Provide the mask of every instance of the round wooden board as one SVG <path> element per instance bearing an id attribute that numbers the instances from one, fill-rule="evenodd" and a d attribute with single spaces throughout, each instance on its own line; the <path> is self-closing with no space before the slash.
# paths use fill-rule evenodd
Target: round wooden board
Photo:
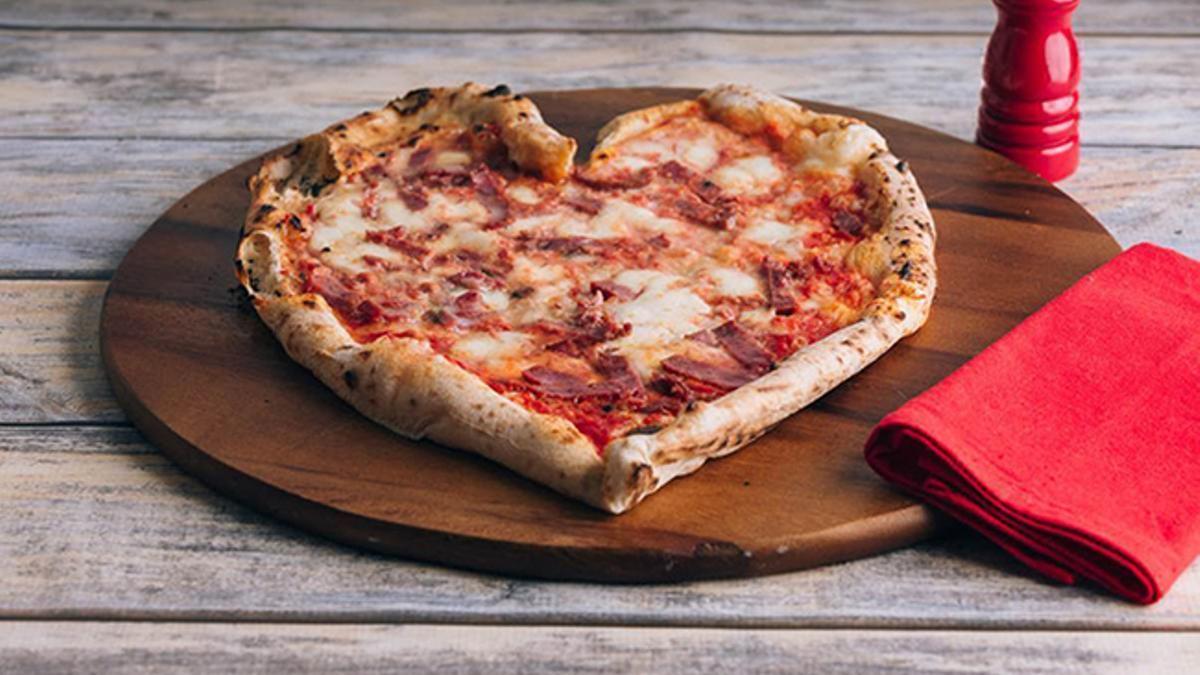
<path id="1" fill-rule="evenodd" d="M 247 161 L 197 188 L 159 218 L 125 258 L 108 290 L 100 329 L 105 364 L 116 395 L 135 425 L 170 458 L 215 489 L 294 525 L 352 545 L 429 561 L 520 576 L 620 582 L 644 582 L 755 575 L 798 569 L 872 554 L 918 541 L 939 529 L 935 514 L 885 486 L 862 461 L 862 445 L 871 427 L 886 413 L 939 380 L 1084 274 L 1115 255 L 1120 247 L 1088 213 L 1056 188 L 989 151 L 922 127 L 872 114 L 815 103 L 811 107 L 862 117 L 886 135 L 897 155 L 909 161 L 928 198 L 938 227 L 939 292 L 929 324 L 867 369 L 744 450 L 673 483 L 626 515 L 610 516 L 564 498 L 487 461 L 430 443 L 405 441 L 359 415 L 288 358 L 253 312 L 238 301 L 232 259 L 248 197 L 243 183 L 260 160 Z M 532 94 L 551 124 L 580 140 L 584 154 L 600 125 L 618 113 L 698 93 L 680 89 L 609 89 Z"/>

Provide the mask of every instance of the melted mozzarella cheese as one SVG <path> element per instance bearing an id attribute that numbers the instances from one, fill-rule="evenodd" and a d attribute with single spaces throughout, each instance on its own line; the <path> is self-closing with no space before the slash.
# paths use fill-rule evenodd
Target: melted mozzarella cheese
<path id="1" fill-rule="evenodd" d="M 783 177 L 782 172 L 771 157 L 764 155 L 756 155 L 739 159 L 719 168 L 711 174 L 710 179 L 720 187 L 730 192 L 742 194 L 756 194 L 764 191 Z"/>
<path id="2" fill-rule="evenodd" d="M 360 273 L 375 269 L 364 260 L 365 255 L 402 267 L 408 263 L 401 253 L 385 246 L 350 237 L 331 246 L 329 251 L 322 254 L 322 261 L 334 268 L 353 273 Z"/>
<path id="3" fill-rule="evenodd" d="M 775 315 L 774 310 L 767 308 L 759 308 L 748 310 L 741 313 L 738 318 L 738 322 L 747 328 L 754 329 L 767 327 L 773 319 Z"/>
<path id="4" fill-rule="evenodd" d="M 556 212 L 548 214 L 529 216 L 515 220 L 508 225 L 506 229 L 509 234 L 520 234 L 528 232 L 539 232 L 548 233 L 554 230 L 564 217 L 564 214 Z"/>
<path id="5" fill-rule="evenodd" d="M 524 185 L 513 185 L 508 188 L 506 192 L 508 197 L 517 202 L 527 205 L 534 205 L 540 203 L 541 199 L 540 195 L 533 189 Z"/>
<path id="6" fill-rule="evenodd" d="M 862 124 L 854 124 L 841 129 L 826 132 L 810 140 L 805 150 L 805 158 L 801 165 L 805 169 L 828 171 L 848 176 L 853 169 L 865 162 L 871 153 L 886 148 L 886 142 L 874 129 Z"/>
<path id="7" fill-rule="evenodd" d="M 398 195 L 394 185 L 388 185 L 379 187 L 377 200 L 378 208 L 378 228 L 389 229 L 399 226 L 409 231 L 421 231 L 429 229 L 431 224 L 425 211 L 411 211 Z"/>
<path id="8" fill-rule="evenodd" d="M 761 218 L 741 233 L 744 238 L 757 243 L 772 246 L 792 239 L 797 233 L 793 227 L 775 220 Z"/>
<path id="9" fill-rule="evenodd" d="M 708 271 L 707 275 L 713 283 L 715 288 L 719 294 L 732 297 L 744 297 L 757 295 L 761 292 L 759 280 L 755 277 L 739 270 L 731 268 L 718 267 Z"/>
<path id="10" fill-rule="evenodd" d="M 679 156 L 684 164 L 697 171 L 703 172 L 712 167 L 719 159 L 719 151 L 713 138 L 705 137 L 699 137 L 689 143 L 685 143 Z"/>
<path id="11" fill-rule="evenodd" d="M 702 299 L 690 290 L 682 277 L 651 270 L 628 270 L 616 275 L 615 282 L 639 292 L 636 297 L 628 301 L 615 303 L 611 311 L 614 319 L 631 325 L 631 333 L 613 343 L 620 352 L 626 355 L 643 375 L 647 375 L 667 353 L 666 349 L 671 343 L 701 328 L 711 308 Z"/>
<path id="12" fill-rule="evenodd" d="M 623 159 L 626 163 L 623 168 L 640 168 L 654 164 L 660 164 L 674 160 L 696 171 L 703 172 L 709 169 L 718 161 L 720 154 L 716 140 L 708 133 L 706 128 L 700 128 L 697 133 L 687 133 L 681 138 L 664 138 L 659 134 L 654 134 L 650 137 L 635 139 L 624 144 L 618 161 Z"/>
<path id="13" fill-rule="evenodd" d="M 515 259 L 513 269 L 509 276 L 510 287 L 535 286 L 553 283 L 563 280 L 567 277 L 566 271 L 562 265 L 553 263 L 543 264 L 524 257 Z"/>
<path id="14" fill-rule="evenodd" d="M 563 217 L 556 228 L 556 234 L 560 236 L 579 236 L 599 239 L 618 238 L 628 236 L 630 220 L 624 218 L 616 217 L 603 217 L 608 208 L 607 205 L 597 216 L 589 221 L 581 217 Z"/>
<path id="15" fill-rule="evenodd" d="M 503 331 L 494 334 L 482 333 L 470 334 L 457 341 L 450 350 L 451 355 L 462 361 L 478 364 L 486 364 L 491 371 L 506 376 L 514 376 L 520 373 L 520 357 L 528 352 L 532 344 L 530 337 L 523 333 L 511 331 Z"/>
<path id="16" fill-rule="evenodd" d="M 431 249 L 434 253 L 444 253 L 459 249 L 467 249 L 481 254 L 485 254 L 495 249 L 499 238 L 496 233 L 483 230 L 476 224 L 469 222 L 454 222 L 446 233 L 432 244 Z"/>
<path id="17" fill-rule="evenodd" d="M 590 221 L 590 227 L 602 232 L 609 231 L 616 231 L 626 227 L 653 233 L 676 233 L 684 226 L 680 221 L 668 218 L 660 217 L 650 210 L 623 200 L 609 200 L 595 217 Z"/>
<path id="18" fill-rule="evenodd" d="M 486 305 L 494 311 L 503 312 L 508 308 L 509 302 L 509 294 L 503 290 L 485 290 L 481 292 L 484 303 Z"/>
<path id="19" fill-rule="evenodd" d="M 625 170 L 635 172 L 654 165 L 653 161 L 649 159 L 635 155 L 627 154 L 621 154 L 610 161 L 607 165 L 610 169 Z"/>
<path id="20" fill-rule="evenodd" d="M 804 250 L 803 239 L 813 231 L 814 225 L 807 223 L 786 224 L 772 219 L 763 218 L 755 221 L 741 233 L 742 238 L 760 244 L 771 247 L 783 253 L 796 256 Z"/>
<path id="21" fill-rule="evenodd" d="M 464 221 L 476 223 L 486 222 L 490 215 L 486 207 L 478 202 L 453 199 L 442 193 L 434 193 L 429 196 L 425 212 L 431 220 L 439 222 L 452 222 Z"/>
<path id="22" fill-rule="evenodd" d="M 471 163 L 471 156 L 465 152 L 457 151 L 444 151 L 436 155 L 434 162 L 434 166 L 444 169 L 459 168 L 467 165 Z"/>

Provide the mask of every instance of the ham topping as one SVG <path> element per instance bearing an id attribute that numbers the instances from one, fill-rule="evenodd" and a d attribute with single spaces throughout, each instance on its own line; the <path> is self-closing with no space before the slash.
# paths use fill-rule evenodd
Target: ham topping
<path id="1" fill-rule="evenodd" d="M 366 239 L 370 242 L 380 244 L 399 251 L 412 258 L 420 260 L 430 253 L 429 249 L 407 239 L 405 229 L 401 227 L 396 227 L 388 230 L 378 231 L 370 231 L 366 233 Z"/>
<path id="2" fill-rule="evenodd" d="M 761 373 L 771 369 L 774 365 L 774 360 L 769 352 L 765 349 L 735 321 L 730 321 L 713 330 L 714 335 L 724 349 L 738 362 L 750 369 Z"/>
<path id="3" fill-rule="evenodd" d="M 626 301 L 634 298 L 638 293 L 623 285 L 610 281 L 600 281 L 592 282 L 589 289 L 594 293 L 600 293 L 606 301 L 607 300 L 615 297 L 618 301 Z"/>
<path id="4" fill-rule="evenodd" d="M 694 379 L 704 383 L 728 390 L 735 389 L 756 379 L 760 375 L 743 367 L 724 366 L 706 363 L 678 355 L 674 355 L 662 360 L 661 365 L 666 371 Z"/>
<path id="5" fill-rule="evenodd" d="M 796 312 L 797 306 L 795 298 L 788 286 L 788 271 L 786 266 L 768 259 L 762 264 L 768 292 L 768 302 L 778 315 L 790 315 Z"/>
<path id="6" fill-rule="evenodd" d="M 594 365 L 596 372 L 605 379 L 590 383 L 579 377 L 543 366 L 534 366 L 524 371 L 522 376 L 535 390 L 550 396 L 575 399 L 584 398 L 642 398 L 645 394 L 642 382 L 625 357 L 611 353 L 599 354 Z"/>

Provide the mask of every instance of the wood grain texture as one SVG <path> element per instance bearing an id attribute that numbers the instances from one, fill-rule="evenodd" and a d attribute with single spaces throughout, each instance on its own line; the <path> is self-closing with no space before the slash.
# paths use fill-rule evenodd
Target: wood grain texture
<path id="1" fill-rule="evenodd" d="M 97 282 L 54 282 L 0 281 L 0 423 L 56 423 L 82 421 L 116 422 L 125 418 L 112 398 L 100 364 L 98 330 L 100 307 L 105 285 Z"/>
<path id="2" fill-rule="evenodd" d="M 0 139 L 0 277 L 108 276 L 131 245 L 155 217 L 195 185 L 270 146 L 258 141 L 138 140 L 24 140 Z"/>
<path id="3" fill-rule="evenodd" d="M 1085 147 L 1078 172 L 1058 186 L 1079 201 L 1104 224 L 1119 242 L 1126 247 L 1141 241 L 1150 241 L 1169 247 L 1196 258 L 1200 256 L 1200 149 L 1127 148 L 1123 147 Z"/>
<path id="4" fill-rule="evenodd" d="M 237 0 L 197 3 L 135 0 L 95 3 L 57 1 L 32 3 L 9 0 L 0 3 L 0 25 L 43 27 L 245 29 L 277 28 L 362 29 L 395 31 L 528 30 L 590 31 L 605 30 L 652 31 L 704 30 L 760 32 L 990 32 L 996 18 L 990 4 L 973 0 L 859 0 L 848 2 L 770 0 L 766 2 L 731 3 L 720 0 L 674 0 L 649 3 L 626 0 L 617 2 L 593 0 L 566 3 L 540 0 L 444 2 L 422 0 L 400 3 L 378 0 L 332 4 L 311 0 L 298 0 L 286 4 L 258 3 L 251 8 Z M 1076 12 L 1075 23 L 1079 32 L 1195 33 L 1200 22 L 1200 9 L 1190 0 L 1159 0 L 1152 11 L 1124 0 L 1087 0 Z"/>
<path id="5" fill-rule="evenodd" d="M 0 427 L 0 549 L 4 583 L 0 585 L 0 618 L 268 620 L 346 622 L 459 622 L 480 623 L 818 627 L 896 627 L 1016 629 L 1200 629 L 1200 564 L 1183 575 L 1166 599 L 1151 607 L 1136 607 L 1085 588 L 1054 586 L 1030 577 L 1018 563 L 976 535 L 963 533 L 885 555 L 809 571 L 752 579 L 649 586 L 610 586 L 522 581 L 447 569 L 356 551 L 302 533 L 216 495 L 185 475 L 129 428 Z"/>
<path id="6" fill-rule="evenodd" d="M 166 207 L 204 180 L 287 139 L 216 141 L 192 139 L 62 140 L 0 140 L 0 277 L 108 277 L 135 240 Z M 1193 256 L 1200 256 L 1200 189 L 1200 149 L 1100 147 L 1084 147 L 1080 172 L 1059 186 L 1095 215 L 1124 247 L 1148 239 Z M 934 195 L 933 204 L 938 205 L 943 197 Z M 59 317 L 46 315 L 49 321 L 60 321 Z"/>
<path id="7" fill-rule="evenodd" d="M 710 86 L 723 80 L 744 83 L 810 100 L 823 100 L 903 118 L 968 139 L 974 132 L 983 41 L 979 36 L 867 35 L 789 36 L 675 32 L 647 38 L 636 34 L 478 34 L 450 39 L 441 34 L 397 34 L 383 39 L 369 33 L 268 31 L 249 34 L 210 32 L 0 31 L 0 77 L 4 78 L 5 95 L 0 99 L 0 136 L 266 138 L 297 137 L 371 107 L 412 87 L 464 81 L 506 82 L 521 90 L 643 85 Z M 1194 95 L 1193 65 L 1200 60 L 1200 39 L 1094 37 L 1083 46 L 1087 73 L 1083 86 L 1083 138 L 1089 143 L 1186 145 L 1200 139 L 1200 98 Z"/>
<path id="8" fill-rule="evenodd" d="M 977 631 L 873 631 L 729 630 L 407 625 L 402 626 L 171 624 L 0 622 L 0 659 L 18 672 L 76 673 L 111 672 L 268 673 L 391 673 L 395 672 L 500 673 L 652 672 L 678 675 L 714 672 L 799 673 L 995 673 L 1187 673 L 1200 661 L 1200 638 L 1194 633 L 1137 634 L 1057 632 L 1019 634 Z"/>

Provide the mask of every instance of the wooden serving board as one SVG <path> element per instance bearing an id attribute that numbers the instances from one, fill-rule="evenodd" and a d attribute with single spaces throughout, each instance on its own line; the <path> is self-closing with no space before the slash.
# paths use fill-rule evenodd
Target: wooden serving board
<path id="1" fill-rule="evenodd" d="M 238 300 L 232 260 L 248 198 L 244 183 L 260 160 L 248 161 L 198 187 L 161 216 L 126 256 L 107 291 L 101 327 L 102 352 L 113 389 L 131 419 L 168 456 L 214 489 L 297 526 L 355 546 L 446 564 L 521 576 L 623 582 L 647 582 L 776 573 L 865 556 L 918 541 L 940 529 L 934 513 L 883 485 L 861 459 L 868 430 L 886 413 L 939 380 L 1084 274 L 1118 253 L 1120 247 L 1088 213 L 1056 188 L 998 156 L 950 136 L 878 115 L 813 102 L 813 108 L 862 117 L 886 135 L 897 155 L 909 161 L 929 200 L 938 228 L 939 291 L 929 323 L 870 367 L 747 448 L 671 484 L 626 515 L 610 516 L 564 498 L 485 460 L 430 443 L 407 441 L 364 419 L 288 358 L 253 312 Z M 696 95 L 694 89 L 608 89 L 532 94 L 551 124 L 580 140 L 584 155 L 601 124 L 627 110 Z"/>

